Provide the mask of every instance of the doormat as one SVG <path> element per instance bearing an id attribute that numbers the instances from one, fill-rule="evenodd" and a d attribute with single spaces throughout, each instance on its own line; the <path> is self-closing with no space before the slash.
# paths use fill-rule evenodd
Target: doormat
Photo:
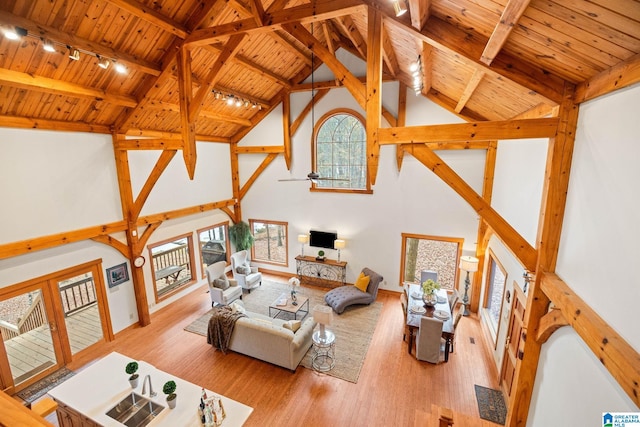
<path id="1" fill-rule="evenodd" d="M 50 375 L 31 385 L 19 392 L 16 395 L 26 402 L 32 403 L 41 397 L 53 388 L 75 375 L 75 372 L 63 367 Z"/>
<path id="2" fill-rule="evenodd" d="M 498 424 L 504 425 L 506 420 L 507 409 L 502 391 L 492 389 L 477 385 L 474 385 L 479 412 L 481 418 Z"/>

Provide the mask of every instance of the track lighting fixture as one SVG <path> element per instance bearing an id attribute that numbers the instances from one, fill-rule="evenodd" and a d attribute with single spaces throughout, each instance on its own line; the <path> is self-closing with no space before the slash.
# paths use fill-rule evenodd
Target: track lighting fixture
<path id="1" fill-rule="evenodd" d="M 413 85 L 414 91 L 417 97 L 421 93 L 423 86 L 423 74 L 422 67 L 421 56 L 419 55 L 416 61 L 410 64 L 409 69 L 411 71 L 413 78 Z"/>
<path id="2" fill-rule="evenodd" d="M 43 49 L 48 52 L 55 52 L 55 48 L 51 40 L 46 39 L 42 39 L 43 45 Z"/>
<path id="3" fill-rule="evenodd" d="M 12 40 L 18 40 L 25 36 L 28 34 L 27 30 L 21 27 L 7 27 L 3 29 L 3 34 L 7 39 Z"/>
<path id="4" fill-rule="evenodd" d="M 236 95 L 230 94 L 226 94 L 222 92 L 215 90 L 211 90 L 214 95 L 214 99 L 226 102 L 227 105 L 232 106 L 249 108 L 256 109 L 254 108 L 262 109 L 260 104 L 241 97 Z"/>
<path id="5" fill-rule="evenodd" d="M 98 60 L 98 66 L 101 68 L 106 70 L 109 67 L 110 63 L 109 59 L 105 58 L 102 58 L 98 55 L 96 55 L 96 56 Z"/>
<path id="6" fill-rule="evenodd" d="M 69 58 L 76 61 L 80 59 L 80 51 L 77 49 L 70 46 L 66 46 L 69 51 Z"/>
<path id="7" fill-rule="evenodd" d="M 407 12 L 406 4 L 405 6 L 404 0 L 393 0 L 393 6 L 396 17 L 400 17 L 405 13 Z"/>
<path id="8" fill-rule="evenodd" d="M 234 99 L 233 95 L 229 95 L 227 98 L 227 104 L 229 105 L 233 105 L 234 101 Z"/>
<path id="9" fill-rule="evenodd" d="M 115 62 L 115 69 L 118 73 L 123 74 L 125 74 L 127 71 L 126 67 L 123 64 Z"/>

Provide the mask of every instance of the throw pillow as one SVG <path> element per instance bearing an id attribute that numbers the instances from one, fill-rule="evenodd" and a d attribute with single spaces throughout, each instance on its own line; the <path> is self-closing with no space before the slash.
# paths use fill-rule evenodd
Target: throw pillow
<path id="1" fill-rule="evenodd" d="M 292 330 L 295 333 L 301 326 L 302 321 L 300 320 L 289 320 L 282 325 L 286 329 Z"/>
<path id="2" fill-rule="evenodd" d="M 230 304 L 230 308 L 231 307 L 233 313 L 239 312 L 240 313 L 245 314 L 246 312 L 244 305 L 238 302 L 234 302 Z"/>
<path id="3" fill-rule="evenodd" d="M 356 288 L 357 288 L 363 292 L 366 292 L 370 281 L 370 276 L 366 276 L 361 271 L 360 276 L 359 276 L 354 284 Z"/>
<path id="4" fill-rule="evenodd" d="M 251 273 L 251 271 L 250 267 L 243 265 L 241 265 L 236 268 L 236 272 L 240 274 L 246 275 Z"/>
<path id="5" fill-rule="evenodd" d="M 214 287 L 224 290 L 228 289 L 230 285 L 228 279 L 225 275 L 223 275 L 219 278 L 214 280 L 214 284 L 213 282 Z"/>

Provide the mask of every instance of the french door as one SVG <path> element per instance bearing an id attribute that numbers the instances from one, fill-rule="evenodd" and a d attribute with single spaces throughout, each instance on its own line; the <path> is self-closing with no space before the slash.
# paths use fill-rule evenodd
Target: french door
<path id="1" fill-rule="evenodd" d="M 107 300 L 103 282 L 100 261 L 98 260 L 0 290 L 0 333 L 4 342 L 0 354 L 0 387 L 10 392 L 17 392 L 67 364 L 79 353 L 98 343 L 113 339 L 108 312 Z"/>

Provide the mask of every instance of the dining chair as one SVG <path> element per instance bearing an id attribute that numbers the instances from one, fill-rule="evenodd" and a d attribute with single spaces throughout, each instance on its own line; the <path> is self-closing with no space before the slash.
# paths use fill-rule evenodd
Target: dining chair
<path id="1" fill-rule="evenodd" d="M 461 306 L 458 311 L 454 319 L 453 326 L 454 333 L 450 343 L 450 352 L 453 353 L 454 351 L 454 342 L 455 340 L 457 327 L 463 315 L 464 310 L 464 306 Z"/>
<path id="2" fill-rule="evenodd" d="M 411 332 L 408 325 L 407 324 L 407 316 L 408 304 L 407 299 L 406 292 L 403 291 L 400 296 L 401 307 L 402 307 L 403 312 L 404 328 L 403 337 L 403 341 L 406 341 L 407 337 L 407 333 L 411 333 Z"/>
<path id="3" fill-rule="evenodd" d="M 432 363 L 437 363 L 440 361 L 440 357 L 442 346 L 442 336 L 443 322 L 437 319 L 425 316 L 422 315 L 416 341 L 416 357 L 418 360 L 425 361 Z"/>
<path id="4" fill-rule="evenodd" d="M 448 294 L 449 303 L 451 314 L 454 310 L 460 298 L 458 290 L 454 288 L 452 292 Z"/>

